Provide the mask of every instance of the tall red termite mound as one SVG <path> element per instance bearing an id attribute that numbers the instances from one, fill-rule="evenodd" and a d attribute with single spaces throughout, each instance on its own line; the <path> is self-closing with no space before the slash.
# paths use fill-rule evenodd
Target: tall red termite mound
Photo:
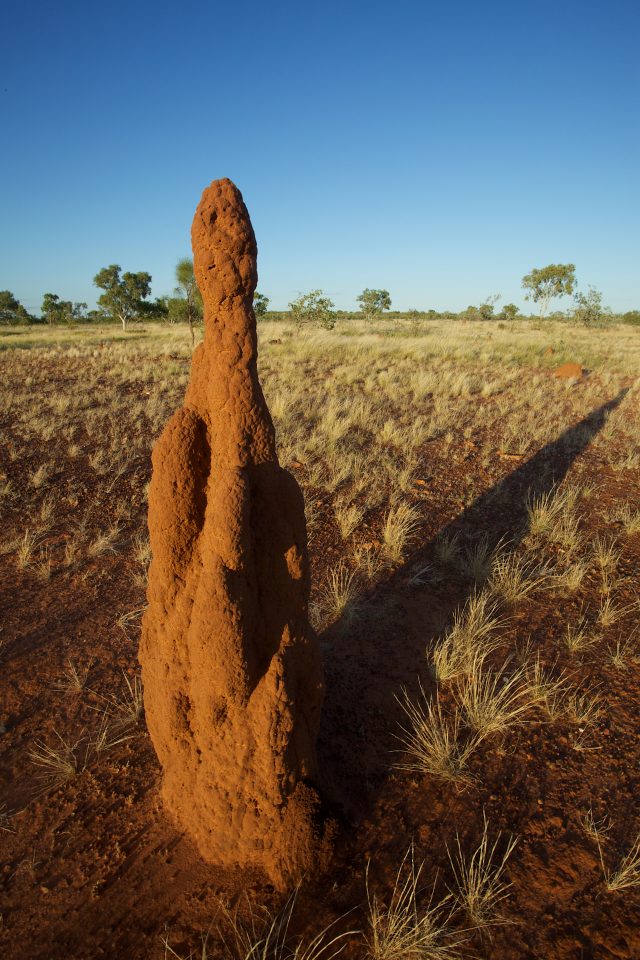
<path id="1" fill-rule="evenodd" d="M 220 864 L 261 866 L 280 888 L 296 881 L 322 854 L 325 845 L 320 836 L 318 797 L 312 785 L 316 776 L 315 745 L 323 696 L 323 676 L 318 644 L 308 622 L 309 573 L 303 498 L 295 479 L 278 465 L 272 421 L 258 380 L 256 326 L 252 305 L 257 279 L 257 247 L 249 216 L 239 191 L 228 179 L 214 181 L 204 192 L 191 228 L 195 275 L 205 306 L 205 337 L 195 351 L 184 406 L 174 413 L 152 452 L 153 472 L 149 496 L 149 528 L 153 555 L 140 651 L 148 727 L 163 770 L 163 801 L 179 825 L 195 839 L 203 858 Z"/>

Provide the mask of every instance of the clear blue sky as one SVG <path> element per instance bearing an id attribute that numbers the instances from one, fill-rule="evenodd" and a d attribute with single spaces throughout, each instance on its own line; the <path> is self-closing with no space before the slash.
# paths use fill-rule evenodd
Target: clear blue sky
<path id="1" fill-rule="evenodd" d="M 397 308 L 463 308 L 494 293 L 523 306 L 520 278 L 533 266 L 574 261 L 580 286 L 595 285 L 613 309 L 640 308 L 640 4 L 635 0 L 387 2 L 193 2 L 27 2 L 5 5 L 0 78 L 3 142 L 0 152 L 0 289 L 9 288 L 35 313 L 45 291 L 95 304 L 94 273 L 111 262 L 153 274 L 153 296 L 171 292 L 175 260 L 189 253 L 189 226 L 202 190 L 214 177 L 230 176 L 243 192 L 258 237 L 260 288 L 280 308 L 299 293 L 319 286 L 342 308 L 352 308 L 363 287 L 387 287 Z"/>

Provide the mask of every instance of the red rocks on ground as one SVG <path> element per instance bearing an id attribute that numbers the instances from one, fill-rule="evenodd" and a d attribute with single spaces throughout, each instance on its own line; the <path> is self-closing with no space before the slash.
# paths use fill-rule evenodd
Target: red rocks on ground
<path id="1" fill-rule="evenodd" d="M 213 182 L 204 192 L 192 225 L 193 266 L 205 306 L 205 337 L 195 352 L 184 405 L 174 413 L 153 451 L 153 473 L 149 497 L 149 528 L 153 554 L 140 652 L 148 727 L 163 770 L 163 794 L 167 810 L 195 840 L 204 859 L 224 865 L 260 866 L 280 888 L 294 882 L 327 851 L 318 831 L 319 799 L 313 785 L 316 775 L 316 741 L 323 695 L 323 675 L 318 644 L 307 618 L 309 575 L 303 497 L 295 479 L 278 464 L 273 425 L 257 375 L 256 325 L 252 305 L 257 279 L 257 246 L 249 217 L 239 190 L 227 179 Z"/>

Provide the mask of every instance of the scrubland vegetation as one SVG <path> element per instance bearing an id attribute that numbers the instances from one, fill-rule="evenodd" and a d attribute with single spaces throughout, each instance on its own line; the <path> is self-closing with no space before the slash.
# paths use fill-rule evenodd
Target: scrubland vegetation
<path id="1" fill-rule="evenodd" d="M 552 320 L 339 319 L 329 331 L 266 318 L 260 321 L 260 375 L 277 431 L 280 461 L 296 476 L 305 494 L 313 578 L 311 616 L 324 650 L 327 692 L 319 749 L 325 792 L 341 828 L 330 876 L 313 877 L 284 905 L 259 876 L 231 877 L 205 865 L 163 818 L 158 797 L 158 768 L 144 725 L 136 652 L 150 555 L 145 523 L 151 445 L 184 396 L 192 342 L 185 326 L 142 325 L 123 335 L 116 326 L 5 327 L 0 334 L 2 388 L 0 480 L 3 626 L 0 635 L 0 749 L 1 941 L 6 958 L 209 956 L 327 958 L 340 951 L 350 958 L 630 958 L 640 955 L 640 834 L 638 717 L 640 656 L 640 331 L 630 325 L 574 326 Z M 569 360 L 588 371 L 580 381 L 555 378 L 552 371 Z"/>

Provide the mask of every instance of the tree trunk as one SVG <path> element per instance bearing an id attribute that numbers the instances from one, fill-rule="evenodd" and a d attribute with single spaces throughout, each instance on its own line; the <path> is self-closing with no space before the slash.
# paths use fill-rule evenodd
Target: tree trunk
<path id="1" fill-rule="evenodd" d="M 194 331 L 192 310 L 192 306 L 189 301 L 187 305 L 188 309 L 187 312 L 187 316 L 191 338 L 192 348 L 193 349 L 195 342 L 195 336 Z"/>

